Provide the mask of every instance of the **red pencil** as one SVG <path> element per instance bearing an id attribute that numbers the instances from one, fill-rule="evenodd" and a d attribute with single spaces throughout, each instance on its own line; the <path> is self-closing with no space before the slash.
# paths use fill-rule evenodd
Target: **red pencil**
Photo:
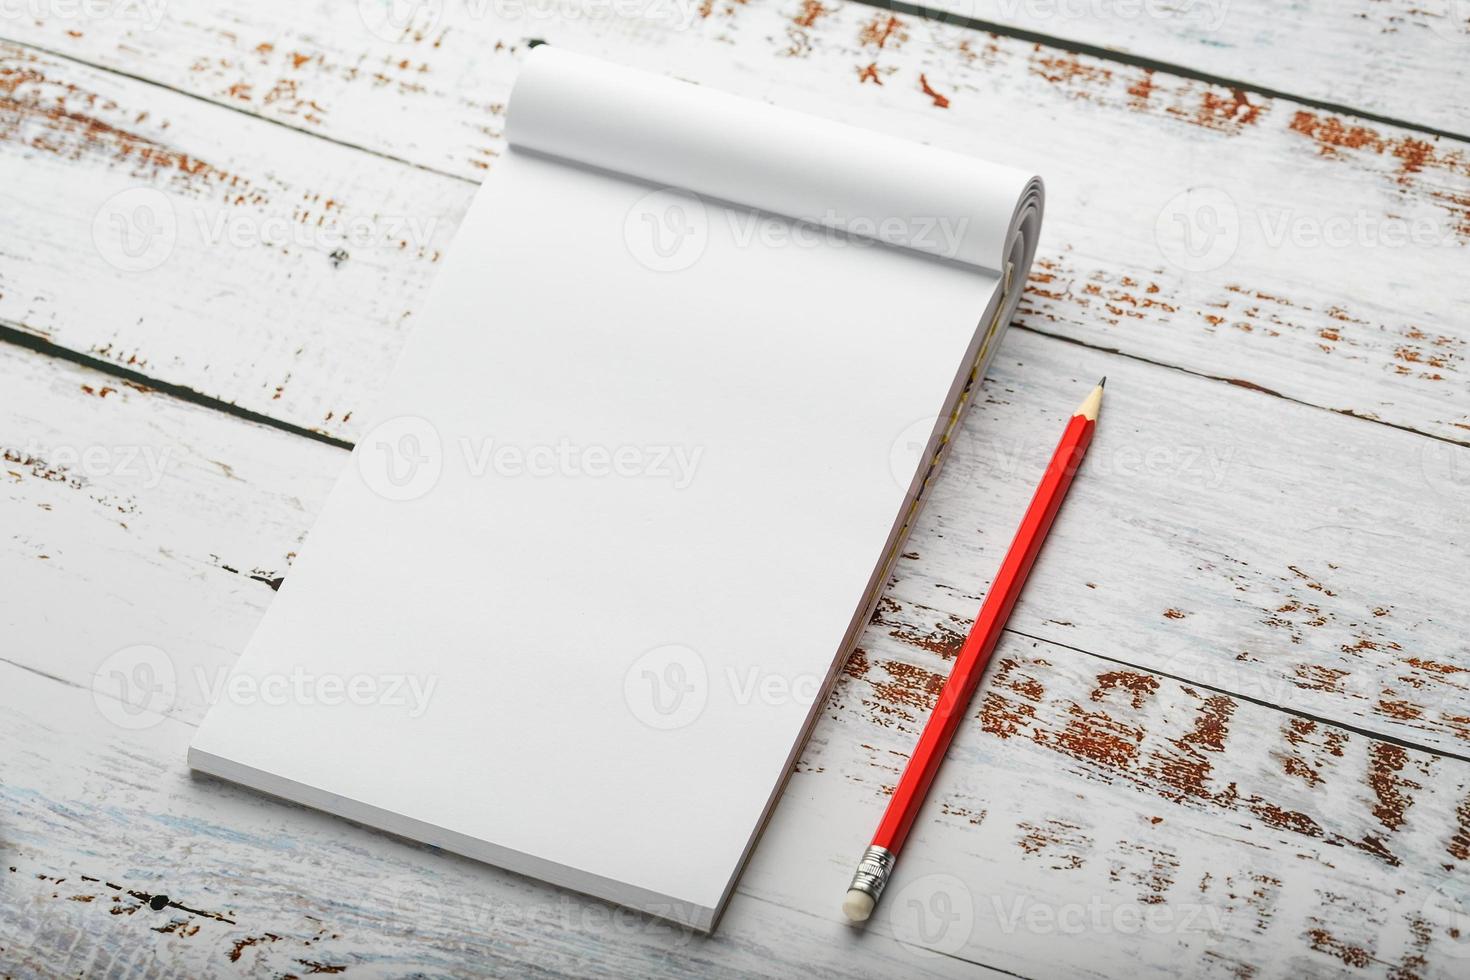
<path id="1" fill-rule="evenodd" d="M 951 672 L 892 797 L 872 841 L 862 857 L 843 904 L 843 912 L 853 922 L 865 921 L 871 914 L 957 728 L 960 724 L 1017 598 L 1093 436 L 1103 393 L 1105 377 L 1080 405 L 1067 426 Z"/>

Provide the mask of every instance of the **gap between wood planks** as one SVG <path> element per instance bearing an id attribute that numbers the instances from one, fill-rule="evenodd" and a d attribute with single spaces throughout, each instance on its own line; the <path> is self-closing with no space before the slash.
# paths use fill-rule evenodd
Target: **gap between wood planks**
<path id="1" fill-rule="evenodd" d="M 1339 720 L 1328 720 L 1309 712 L 1272 703 L 1263 699 L 1194 680 L 1189 677 L 1135 664 L 1059 641 L 1008 627 L 1003 632 L 1052 646 L 1059 647 L 1097 659 L 1171 680 L 1181 684 L 1227 696 L 1234 700 L 1249 703 L 1295 717 L 1349 732 L 1370 740 L 1461 762 L 1470 763 L 1470 756 L 1445 750 L 1428 748 L 1387 733 L 1380 733 Z"/>
<path id="2" fill-rule="evenodd" d="M 924 947 L 926 953 L 939 956 L 949 960 L 983 968 L 988 971 L 1021 980 L 1034 980 L 1029 976 L 996 966 L 930 947 Z M 771 899 L 745 892 L 737 884 L 736 893 L 746 900 L 760 902 L 803 917 L 824 922 L 831 922 L 829 918 L 808 910 L 782 904 Z"/>
<path id="3" fill-rule="evenodd" d="M 1427 136 L 1470 142 L 1470 133 L 1460 133 L 1336 102 L 1329 101 L 1195 69 L 1179 62 L 1167 61 L 956 13 L 900 0 L 851 0 L 856 4 L 975 31 L 1016 39 L 1119 64 L 1155 71 L 1230 89 L 1243 90 L 1275 100 L 1285 100 L 1306 107 L 1415 132 Z M 375 149 L 261 115 L 239 106 L 219 101 L 130 72 L 110 67 L 33 43 L 1 37 L 5 42 L 150 86 L 260 120 L 406 166 L 473 184 L 477 181 Z M 532 38 L 530 46 L 543 43 Z"/>
<path id="4" fill-rule="evenodd" d="M 1243 379 L 1211 374 L 1079 339 L 1049 332 L 1029 325 L 1013 322 L 1010 328 L 1091 350 L 1174 371 L 1206 380 L 1221 382 L 1234 387 L 1256 392 L 1294 404 L 1366 422 L 1380 425 L 1416 436 L 1427 438 L 1452 445 L 1470 448 L 1470 440 L 1461 440 L 1442 435 L 1422 431 L 1409 426 L 1364 415 L 1349 409 L 1333 408 L 1300 399 Z"/>
<path id="5" fill-rule="evenodd" d="M 140 387 L 164 393 L 182 401 L 349 451 L 355 447 L 352 442 L 245 408 L 186 386 L 157 380 L 146 374 L 63 346 L 25 330 L 12 322 L 0 320 L 0 341 L 94 370 Z M 1177 365 L 1013 322 L 1010 328 L 1083 348 L 1255 392 L 1291 403 L 1453 445 L 1470 448 L 1470 442 L 1423 431 L 1404 425 L 1366 416 L 1348 409 L 1334 408 L 1299 399 L 1245 380 L 1201 372 Z"/>
<path id="6" fill-rule="evenodd" d="M 918 18 L 950 24 L 968 29 L 1035 43 L 1074 53 L 1122 64 L 1165 73 L 1222 87 L 1245 90 L 1273 99 L 1287 100 L 1308 107 L 1396 127 L 1439 138 L 1470 141 L 1470 135 L 1455 132 L 1372 112 L 1341 103 L 1331 102 L 1194 69 L 1179 63 L 1155 59 L 1116 49 L 1095 45 L 899 0 L 850 0 L 858 4 Z"/>
<path id="7" fill-rule="evenodd" d="M 167 394 L 177 400 L 350 451 L 354 444 L 327 434 L 268 416 L 209 395 L 183 385 L 157 380 L 141 372 L 56 344 L 48 339 L 27 331 L 10 322 L 0 320 L 0 342 L 36 352 L 49 357 L 81 366 L 114 377 L 141 389 Z"/>
<path id="8" fill-rule="evenodd" d="M 299 128 L 279 119 L 257 114 L 239 106 L 219 101 L 130 72 L 108 66 L 31 42 L 17 40 L 0 34 L 0 42 L 39 53 L 60 61 L 68 62 L 164 91 L 219 109 L 225 110 L 296 133 L 309 135 L 320 140 L 408 167 L 476 186 L 479 183 L 457 174 L 451 173 L 374 148 L 312 130 Z"/>

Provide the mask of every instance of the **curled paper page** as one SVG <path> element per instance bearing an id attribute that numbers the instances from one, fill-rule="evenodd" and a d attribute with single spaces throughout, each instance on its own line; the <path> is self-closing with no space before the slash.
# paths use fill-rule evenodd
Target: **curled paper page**
<path id="1" fill-rule="evenodd" d="M 607 63 L 542 44 L 531 52 L 516 83 L 508 111 L 507 137 L 512 146 L 549 154 L 647 181 L 980 267 L 1012 282 L 1000 312 L 1003 322 L 1011 317 L 1033 258 L 1042 217 L 1044 195 L 1041 179 L 1016 169 Z"/>

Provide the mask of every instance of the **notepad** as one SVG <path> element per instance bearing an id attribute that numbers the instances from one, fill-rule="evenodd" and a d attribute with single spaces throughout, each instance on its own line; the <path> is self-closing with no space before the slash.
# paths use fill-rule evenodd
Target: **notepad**
<path id="1" fill-rule="evenodd" d="M 411 338 L 288 576 L 189 749 L 193 769 L 702 930 L 713 929 L 845 656 L 868 615 L 961 411 L 1014 309 L 1034 251 L 1042 210 L 1041 183 L 1027 173 L 541 46 L 528 55 L 508 103 L 507 142 L 456 237 Z"/>

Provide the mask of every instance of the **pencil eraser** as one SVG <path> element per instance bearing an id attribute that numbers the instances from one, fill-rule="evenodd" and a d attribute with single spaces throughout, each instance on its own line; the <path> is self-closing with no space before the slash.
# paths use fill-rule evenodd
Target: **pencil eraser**
<path id="1" fill-rule="evenodd" d="M 850 921 L 856 923 L 865 921 L 870 917 L 875 905 L 874 899 L 866 892 L 851 888 L 847 893 L 842 905 L 843 912 Z"/>

